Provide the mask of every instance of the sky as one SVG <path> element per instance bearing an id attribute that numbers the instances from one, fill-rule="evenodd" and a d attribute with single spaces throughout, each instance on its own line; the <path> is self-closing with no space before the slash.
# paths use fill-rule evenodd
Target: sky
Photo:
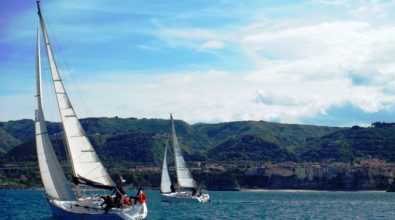
<path id="1" fill-rule="evenodd" d="M 368 125 L 377 121 L 395 122 L 395 1 L 365 0 L 280 0 L 235 1 L 231 0 L 161 1 L 130 0 L 118 1 L 92 0 L 60 0 L 54 1 L 42 0 L 41 4 L 50 39 L 61 74 L 77 114 L 80 118 L 104 116 L 108 117 L 169 118 L 169 113 L 173 113 L 174 117 L 190 123 L 211 123 L 246 120 L 261 120 L 274 122 L 336 126 Z M 34 117 L 35 101 L 35 52 L 38 21 L 35 0 L 0 1 L 0 121 L 15 120 Z M 44 103 L 47 120 L 60 120 L 51 86 L 48 64 L 44 54 L 42 62 Z"/>

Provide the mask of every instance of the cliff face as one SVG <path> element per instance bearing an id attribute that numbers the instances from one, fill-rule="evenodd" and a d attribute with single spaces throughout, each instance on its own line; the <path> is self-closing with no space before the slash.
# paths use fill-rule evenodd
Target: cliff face
<path id="1" fill-rule="evenodd" d="M 246 177 L 251 181 L 246 181 L 246 187 L 252 188 L 256 187 L 274 189 L 293 189 L 348 190 L 387 190 L 393 181 L 393 177 L 395 170 L 395 164 L 391 164 L 374 159 L 375 160 L 366 160 L 356 164 L 342 163 L 306 163 L 302 164 L 290 163 L 282 163 L 276 164 L 266 163 L 258 167 L 250 168 L 245 172 Z"/>

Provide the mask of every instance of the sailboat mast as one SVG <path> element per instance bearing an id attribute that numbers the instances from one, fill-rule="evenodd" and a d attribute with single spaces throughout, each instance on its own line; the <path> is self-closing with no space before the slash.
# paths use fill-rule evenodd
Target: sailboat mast
<path id="1" fill-rule="evenodd" d="M 41 96 L 42 92 L 41 85 L 41 63 L 40 44 L 40 32 L 39 28 L 40 28 L 38 25 L 37 33 L 37 37 L 36 48 L 37 46 L 36 53 L 36 89 L 37 105 L 38 107 L 42 106 Z"/>
<path id="2" fill-rule="evenodd" d="M 178 156 L 176 152 L 177 152 L 175 141 L 177 141 L 176 138 L 177 138 L 176 135 L 175 127 L 174 125 L 173 118 L 172 114 L 170 114 L 171 128 L 171 136 L 173 152 L 174 159 L 176 171 L 177 183 L 178 186 L 180 186 L 179 175 L 178 167 L 180 167 L 177 156 Z"/>
<path id="3" fill-rule="evenodd" d="M 173 119 L 172 114 L 170 114 L 171 124 L 171 130 L 172 142 L 174 157 L 176 168 L 176 172 L 178 185 L 179 187 L 188 188 L 192 188 L 196 187 L 196 183 L 194 179 L 193 179 L 185 161 L 182 155 L 182 153 L 178 142 L 174 123 Z"/>
<path id="4" fill-rule="evenodd" d="M 64 200 L 74 200 L 75 198 L 71 189 L 67 181 L 63 171 L 58 161 L 54 152 L 53 147 L 50 141 L 45 122 L 45 118 L 43 112 L 41 96 L 41 70 L 40 37 L 40 31 L 38 26 L 37 34 L 36 55 L 36 90 L 37 108 L 35 114 L 35 130 L 36 148 L 41 178 L 46 192 L 49 197 Z"/>
<path id="5" fill-rule="evenodd" d="M 51 71 L 54 70 L 58 72 L 57 68 L 50 45 L 43 17 L 41 11 L 40 0 L 37 0 L 37 7 L 41 30 L 44 38 L 46 51 L 48 55 L 48 59 L 52 60 L 54 62 L 49 62 L 50 64 Z M 69 161 L 68 161 L 72 169 L 71 170 L 73 178 L 76 175 L 73 163 L 72 162 L 69 143 L 68 144 L 67 138 L 65 138 L 66 146 L 66 150 Z M 77 196 L 81 198 L 81 195 L 80 190 L 78 185 L 74 183 L 74 188 L 75 186 Z M 56 79 L 62 83 L 60 78 Z M 64 132 L 65 132 L 64 125 L 62 122 Z M 59 106 L 59 102 L 57 99 L 58 104 Z"/>
<path id="6" fill-rule="evenodd" d="M 45 46 L 47 54 L 56 96 L 58 107 L 62 121 L 63 128 L 65 136 L 66 144 L 73 172 L 73 181 L 76 185 L 79 184 L 89 185 L 98 188 L 111 189 L 115 188 L 115 184 L 104 167 L 97 155 L 84 130 L 78 118 L 70 101 L 58 70 L 49 40 L 42 14 L 39 0 L 37 0 L 38 11 L 41 27 L 45 42 Z"/>

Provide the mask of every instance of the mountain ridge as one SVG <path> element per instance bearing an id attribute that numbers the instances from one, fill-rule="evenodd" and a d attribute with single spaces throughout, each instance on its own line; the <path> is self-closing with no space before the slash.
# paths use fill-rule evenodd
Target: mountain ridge
<path id="1" fill-rule="evenodd" d="M 347 128 L 307 125 L 284 124 L 260 121 L 244 121 L 207 124 L 199 123 L 191 125 L 180 120 L 175 120 L 175 127 L 184 156 L 196 180 L 211 189 L 230 190 L 242 187 L 249 187 L 305 189 L 341 189 L 346 190 L 369 189 L 386 189 L 393 181 L 392 174 L 395 170 L 395 123 L 374 122 L 371 127 L 361 127 L 355 126 Z M 81 123 L 98 155 L 114 179 L 120 173 L 133 184 L 139 184 L 150 187 L 157 187 L 160 180 L 160 167 L 162 163 L 165 144 L 170 128 L 170 121 L 162 119 L 110 118 L 101 117 L 82 119 Z M 11 148 L 0 153 L 0 167 L 6 168 L 0 174 L 4 176 L 0 183 L 13 186 L 36 186 L 40 184 L 34 138 L 34 126 L 32 120 L 19 120 L 21 121 L 0 122 L 0 127 L 10 136 L 0 136 L 9 138 L 17 140 Z M 71 176 L 67 163 L 61 123 L 48 122 L 47 127 L 55 151 L 68 176 Z M 174 163 L 171 148 L 167 157 L 171 170 Z"/>
<path id="2" fill-rule="evenodd" d="M 199 123 L 191 125 L 181 120 L 175 120 L 175 124 L 178 136 L 184 152 L 186 160 L 198 161 L 199 160 L 210 160 L 207 153 L 211 150 L 232 140 L 248 135 L 258 140 L 258 139 L 277 146 L 291 152 L 292 154 L 310 138 L 315 138 L 343 129 L 334 127 L 306 125 L 284 124 L 261 121 L 242 121 L 218 123 Z M 159 119 L 113 118 L 99 117 L 81 119 L 81 123 L 99 154 L 103 153 L 102 158 L 112 154 L 111 150 L 117 152 L 124 151 L 130 154 L 136 151 L 140 151 L 139 147 L 143 146 L 144 153 L 139 155 L 152 159 L 156 165 L 160 164 L 164 143 L 170 129 L 170 124 L 169 120 Z M 19 145 L 26 147 L 26 142 L 34 143 L 30 140 L 34 138 L 34 125 L 32 120 L 24 119 L 20 120 L 7 122 L 0 122 L 0 129 L 6 130 L 14 139 L 20 141 L 12 147 L 17 149 L 3 149 L 4 152 L 11 151 L 14 158 L 17 150 Z M 52 139 L 57 141 L 55 148 L 60 148 L 56 145 L 62 145 L 59 134 L 62 134 L 62 129 L 60 123 L 54 122 L 47 122 L 48 131 Z M 141 162 L 148 160 L 141 160 L 135 156 L 131 156 L 130 159 L 136 159 Z M 8 152 L 4 155 L 7 159 Z M 139 137 L 144 139 L 139 140 Z M 145 150 L 151 148 L 151 150 Z"/>

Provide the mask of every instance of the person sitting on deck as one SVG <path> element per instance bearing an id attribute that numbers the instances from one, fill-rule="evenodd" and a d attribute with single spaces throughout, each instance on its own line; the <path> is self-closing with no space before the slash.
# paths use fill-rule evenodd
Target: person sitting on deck
<path id="1" fill-rule="evenodd" d="M 171 184 L 170 189 L 171 187 L 171 192 L 174 192 L 172 193 L 176 192 L 176 190 L 173 184 Z"/>
<path id="2" fill-rule="evenodd" d="M 116 194 L 114 202 L 117 208 L 118 206 L 118 208 L 122 207 L 123 200 L 124 198 L 125 192 L 122 187 L 116 187 L 115 190 Z"/>
<path id="3" fill-rule="evenodd" d="M 125 194 L 124 197 L 123 202 L 122 200 L 122 205 L 127 206 L 127 205 L 131 205 L 132 204 L 129 197 Z"/>
<path id="4" fill-rule="evenodd" d="M 141 204 L 142 204 L 146 201 L 146 197 L 144 193 L 143 192 L 141 187 L 139 187 L 137 193 L 135 197 L 133 197 L 134 202 L 136 205 L 137 201 Z"/>
<path id="5" fill-rule="evenodd" d="M 192 196 L 195 196 L 197 192 L 196 188 L 192 188 Z"/>
<path id="6" fill-rule="evenodd" d="M 104 207 L 103 206 L 104 205 L 105 205 L 104 208 L 105 212 L 105 214 L 107 214 L 109 209 L 111 209 L 113 206 L 113 202 L 111 197 L 107 195 L 108 196 L 102 196 L 100 197 L 104 200 L 103 202 L 100 206 Z"/>

